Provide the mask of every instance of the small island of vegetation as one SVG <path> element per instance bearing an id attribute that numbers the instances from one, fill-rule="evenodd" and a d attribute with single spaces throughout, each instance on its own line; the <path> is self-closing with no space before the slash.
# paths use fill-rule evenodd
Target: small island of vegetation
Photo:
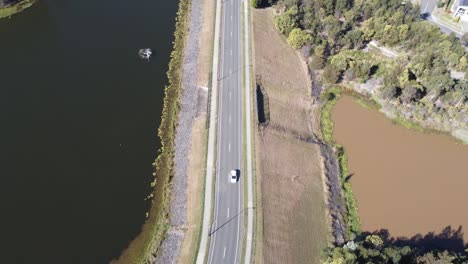
<path id="1" fill-rule="evenodd" d="M 38 0 L 0 0 L 0 18 L 6 18 L 10 17 L 15 14 L 19 13 L 33 5 Z"/>

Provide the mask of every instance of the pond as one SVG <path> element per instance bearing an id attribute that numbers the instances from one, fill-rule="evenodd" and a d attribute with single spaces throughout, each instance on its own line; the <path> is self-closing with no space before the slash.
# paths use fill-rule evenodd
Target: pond
<path id="1" fill-rule="evenodd" d="M 352 186 L 359 208 L 363 231 L 373 231 L 387 228 L 393 237 L 405 236 L 409 238 L 417 234 L 425 235 L 429 232 L 439 233 L 448 226 L 456 230 L 461 226 L 464 233 L 468 226 L 468 212 L 466 204 L 468 200 L 468 171 L 466 165 L 468 161 L 468 146 L 461 145 L 446 135 L 430 134 L 413 131 L 394 124 L 381 113 L 376 110 L 366 109 L 349 96 L 345 96 L 337 102 L 333 115 L 335 125 L 334 136 L 336 141 L 344 146 L 349 158 L 348 162 Z M 468 238 L 466 234 L 463 239 L 467 242 Z"/>

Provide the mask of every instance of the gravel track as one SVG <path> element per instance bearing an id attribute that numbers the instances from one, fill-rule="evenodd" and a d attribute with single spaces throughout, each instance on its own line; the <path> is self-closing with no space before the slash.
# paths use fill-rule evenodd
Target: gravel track
<path id="1" fill-rule="evenodd" d="M 161 255 L 157 258 L 156 263 L 176 263 L 179 253 L 182 240 L 185 234 L 185 227 L 187 220 L 186 209 L 186 196 L 188 172 L 189 161 L 188 154 L 190 152 L 192 133 L 192 126 L 197 113 L 198 103 L 197 71 L 198 67 L 199 45 L 202 17 L 202 0 L 191 0 L 188 33 L 185 46 L 183 70 L 182 75 L 182 95 L 180 99 L 180 109 L 176 131 L 175 144 L 174 169 L 174 176 L 172 180 L 170 227 L 166 238 L 163 242 Z"/>

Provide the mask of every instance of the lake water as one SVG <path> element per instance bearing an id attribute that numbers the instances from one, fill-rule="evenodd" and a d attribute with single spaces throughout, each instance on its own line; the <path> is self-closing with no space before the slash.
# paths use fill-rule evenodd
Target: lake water
<path id="1" fill-rule="evenodd" d="M 337 142 L 343 145 L 349 157 L 349 170 L 352 175 L 351 180 L 353 190 L 357 200 L 363 231 L 373 231 L 381 229 L 388 229 L 391 235 L 395 237 L 402 236 L 411 237 L 417 234 L 425 235 L 429 232 L 440 233 L 446 226 L 456 230 L 461 226 L 464 237 L 464 243 L 468 242 L 467 232 L 468 228 L 468 191 L 468 171 L 466 165 L 468 161 L 468 146 L 461 145 L 445 135 L 427 134 L 409 130 L 394 124 L 378 111 L 366 109 L 357 103 L 352 97 L 344 96 L 337 104 L 334 110 L 333 117 L 335 124 L 334 136 Z"/>
<path id="2" fill-rule="evenodd" d="M 140 0 L 133 1 L 121 0 L 43 0 L 30 9 L 10 19 L 0 20 L 0 248 L 0 263 L 106 263 L 115 258 L 139 232 L 149 205 L 144 199 L 151 192 L 152 165 L 160 144 L 157 137 L 165 85 L 167 81 L 166 73 L 172 44 L 178 1 Z M 154 48 L 155 54 L 149 63 L 138 59 L 138 48 Z"/>

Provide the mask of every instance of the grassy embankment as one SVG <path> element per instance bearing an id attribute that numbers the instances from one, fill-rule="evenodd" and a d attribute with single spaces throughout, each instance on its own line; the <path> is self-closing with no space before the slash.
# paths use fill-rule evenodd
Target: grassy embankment
<path id="1" fill-rule="evenodd" d="M 168 79 L 168 84 L 165 88 L 165 93 L 161 124 L 158 130 L 158 135 L 161 141 L 161 146 L 160 153 L 153 164 L 155 169 L 155 179 L 151 186 L 154 187 L 152 205 L 150 209 L 149 216 L 142 228 L 141 233 L 131 242 L 129 246 L 114 263 L 144 263 L 155 254 L 157 254 L 167 231 L 169 227 L 169 221 L 170 199 L 171 188 L 170 184 L 173 174 L 173 161 L 175 142 L 175 131 L 179 109 L 179 98 L 181 94 L 182 72 L 182 67 L 186 36 L 188 24 L 188 13 L 190 5 L 190 0 L 180 0 L 176 21 L 175 38 L 167 75 Z"/>
<path id="2" fill-rule="evenodd" d="M 335 142 L 333 138 L 333 134 L 334 124 L 332 118 L 332 111 L 341 95 L 342 90 L 337 88 L 332 88 L 327 91 L 322 98 L 325 102 L 321 114 L 321 126 L 323 139 L 329 144 L 333 146 L 337 149 L 336 153 L 340 170 L 340 175 L 347 211 L 344 217 L 347 224 L 346 231 L 347 239 L 352 239 L 352 234 L 360 234 L 361 232 L 357 203 L 352 190 L 351 184 L 349 181 L 349 175 L 347 161 L 347 155 L 343 147 Z"/>
<path id="3" fill-rule="evenodd" d="M 23 11 L 24 10 L 32 6 L 38 0 L 23 0 L 17 3 L 6 7 L 0 8 L 0 18 L 6 18 Z"/>

